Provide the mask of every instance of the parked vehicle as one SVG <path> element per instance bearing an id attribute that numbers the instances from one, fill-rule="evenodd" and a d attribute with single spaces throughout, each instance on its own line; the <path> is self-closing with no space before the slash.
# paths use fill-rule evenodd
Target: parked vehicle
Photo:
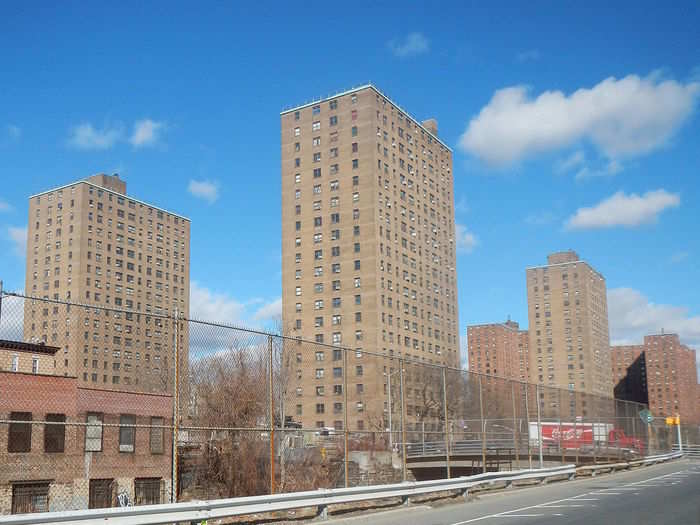
<path id="1" fill-rule="evenodd" d="M 611 424 L 606 423 L 560 422 L 541 422 L 541 434 L 543 447 L 553 447 L 565 449 L 574 449 L 589 450 L 594 448 L 611 448 L 627 450 L 639 454 L 644 454 L 644 444 L 640 439 L 626 435 L 623 429 L 616 428 Z M 539 446 L 539 435 L 537 422 L 529 422 L 529 432 L 530 446 L 535 447 Z"/>

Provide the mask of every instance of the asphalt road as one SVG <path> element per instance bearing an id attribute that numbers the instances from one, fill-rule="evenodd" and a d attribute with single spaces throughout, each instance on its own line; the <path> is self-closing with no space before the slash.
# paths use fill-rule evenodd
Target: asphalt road
<path id="1" fill-rule="evenodd" d="M 420 505 L 389 511 L 331 520 L 332 525 L 359 525 L 365 523 L 376 525 L 464 525 L 475 523 L 482 525 L 604 525 L 700 525 L 700 461 L 678 460 L 672 462 L 630 471 L 529 488 L 517 489 L 479 496 L 476 501 L 431 507 Z"/>

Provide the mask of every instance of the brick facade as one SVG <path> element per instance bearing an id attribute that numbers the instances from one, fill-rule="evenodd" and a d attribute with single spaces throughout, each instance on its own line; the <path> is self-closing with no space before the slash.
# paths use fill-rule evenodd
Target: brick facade
<path id="1" fill-rule="evenodd" d="M 100 390 L 79 387 L 76 378 L 18 373 L 0 372 L 0 420 L 0 461 L 4 465 L 0 472 L 0 515 L 12 513 L 13 490 L 28 482 L 48 482 L 48 497 L 47 510 L 85 509 L 90 506 L 90 480 L 104 479 L 112 481 L 111 505 L 116 505 L 116 494 L 126 492 L 133 504 L 136 496 L 135 480 L 142 477 L 160 481 L 159 502 L 167 502 L 170 491 L 172 436 L 170 429 L 162 429 L 162 439 L 155 435 L 156 453 L 151 448 L 152 433 L 158 430 L 138 427 L 151 425 L 153 417 L 163 418 L 161 425 L 170 425 L 172 417 L 172 400 L 171 396 Z M 8 421 L 15 412 L 31 412 L 31 447 L 29 452 L 11 452 L 9 443 L 10 425 Z M 46 433 L 49 426 L 38 422 L 47 420 L 48 414 L 63 414 L 66 420 L 63 452 L 46 452 Z M 100 451 L 86 452 L 86 423 L 88 413 L 103 413 L 102 442 Z M 133 452 L 119 452 L 120 419 L 121 415 L 134 415 L 136 428 Z"/>

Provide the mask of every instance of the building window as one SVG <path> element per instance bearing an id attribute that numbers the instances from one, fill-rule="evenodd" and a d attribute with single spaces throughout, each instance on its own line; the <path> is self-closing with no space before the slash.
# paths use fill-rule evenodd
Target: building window
<path id="1" fill-rule="evenodd" d="M 329 102 L 329 106 L 330 110 L 336 110 L 337 108 L 338 103 L 337 100 L 333 100 Z"/>
<path id="2" fill-rule="evenodd" d="M 87 418 L 87 422 L 85 438 L 85 452 L 98 452 L 102 450 L 102 430 L 103 414 L 99 413 L 88 413 Z"/>
<path id="3" fill-rule="evenodd" d="M 164 421 L 163 417 L 151 417 L 150 440 L 150 450 L 152 454 L 164 454 L 164 430 L 163 425 Z"/>
<path id="4" fill-rule="evenodd" d="M 116 487 L 113 479 L 91 479 L 89 483 L 89 509 L 108 508 L 114 506 L 114 492 Z"/>
<path id="5" fill-rule="evenodd" d="M 300 118 L 300 111 L 295 111 L 294 115 L 294 119 L 297 120 L 301 119 Z"/>
<path id="6" fill-rule="evenodd" d="M 330 126 L 334 126 L 338 124 L 338 117 L 334 115 L 329 118 L 329 124 Z"/>
<path id="7" fill-rule="evenodd" d="M 300 136 L 301 130 L 300 132 L 300 127 L 295 127 L 294 130 L 294 136 Z"/>
<path id="8" fill-rule="evenodd" d="M 44 451 L 48 453 L 59 453 L 64 452 L 65 442 L 65 426 L 66 416 L 63 414 L 46 414 L 46 422 L 55 424 L 44 424 Z"/>
<path id="9" fill-rule="evenodd" d="M 136 478 L 134 481 L 134 505 L 146 505 L 159 504 L 161 501 L 160 495 L 161 487 L 161 482 L 160 478 Z"/>
<path id="10" fill-rule="evenodd" d="M 32 421 L 32 412 L 11 412 L 10 417 L 11 423 L 9 424 L 8 437 L 8 452 L 14 453 L 31 452 L 31 439 L 32 427 L 31 423 L 25 423 Z"/>
<path id="11" fill-rule="evenodd" d="M 49 482 L 43 483 L 12 483 L 12 514 L 36 513 L 49 511 L 48 499 L 49 497 Z"/>
<path id="12" fill-rule="evenodd" d="M 352 162 L 352 169 L 357 169 L 359 166 L 359 159 L 353 159 Z"/>
<path id="13" fill-rule="evenodd" d="M 39 372 L 39 358 L 37 357 L 33 357 L 32 360 L 32 373 L 34 374 L 38 374 Z"/>
<path id="14" fill-rule="evenodd" d="M 351 134 L 353 138 L 354 137 L 357 136 L 358 132 L 358 130 L 357 126 L 353 126 L 351 130 Z"/>
<path id="15" fill-rule="evenodd" d="M 316 121 L 312 123 L 312 131 L 317 131 L 321 129 L 321 125 L 320 121 Z"/>
<path id="16" fill-rule="evenodd" d="M 316 105 L 312 107 L 312 115 L 316 115 L 320 114 L 320 105 Z"/>
<path id="17" fill-rule="evenodd" d="M 12 358 L 11 367 L 11 371 L 14 372 L 18 372 L 19 368 L 19 356 L 17 355 L 13 355 Z"/>
<path id="18" fill-rule="evenodd" d="M 135 427 L 131 426 L 135 424 L 135 416 L 131 415 L 120 415 L 119 440 L 119 452 L 134 452 L 135 438 Z"/>

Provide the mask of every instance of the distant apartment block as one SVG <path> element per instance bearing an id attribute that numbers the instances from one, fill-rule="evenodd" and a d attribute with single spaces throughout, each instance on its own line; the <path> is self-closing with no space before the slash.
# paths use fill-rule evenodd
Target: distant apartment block
<path id="1" fill-rule="evenodd" d="M 529 268 L 526 272 L 528 302 L 530 379 L 534 383 L 609 397 L 613 396 L 613 389 L 610 360 L 606 285 L 604 277 L 572 251 L 567 251 L 548 255 L 547 265 Z"/>
<path id="2" fill-rule="evenodd" d="M 171 390 L 174 338 L 173 324 L 161 316 L 189 315 L 189 274 L 190 220 L 126 195 L 126 183 L 117 176 L 100 174 L 30 196 L 27 246 L 25 290 L 27 294 L 46 301 L 26 301 L 24 307 L 24 337 L 26 341 L 60 348 L 55 354 L 55 374 L 76 377 L 81 386 L 133 391 L 166 392 Z M 181 362 L 187 364 L 187 328 L 179 333 Z M 96 308 L 68 308 L 62 301 L 90 305 Z M 98 307 L 115 309 L 109 315 Z"/>
<path id="3" fill-rule="evenodd" d="M 293 368 L 294 419 L 308 426 L 343 428 L 343 411 L 347 408 L 349 423 L 355 429 L 386 426 L 387 380 L 394 368 L 362 354 L 367 350 L 387 356 L 460 367 L 455 256 L 452 151 L 438 136 L 436 121 L 418 122 L 373 86 L 368 85 L 325 99 L 281 112 L 283 319 L 285 333 L 330 346 L 300 345 Z M 345 365 L 342 352 L 333 350 L 333 345 L 354 348 Z M 348 406 L 344 407 L 342 386 L 345 378 L 348 386 Z"/>
<path id="4" fill-rule="evenodd" d="M 611 346 L 613 376 L 616 382 L 616 394 L 625 395 L 624 399 L 648 397 L 649 408 L 655 416 L 662 416 L 680 415 L 682 422 L 700 423 L 700 405 L 697 398 L 698 384 L 695 350 L 681 343 L 678 334 L 657 334 L 645 336 L 641 345 Z M 645 366 L 639 367 L 641 361 Z"/>
<path id="5" fill-rule="evenodd" d="M 469 371 L 528 382 L 529 360 L 528 353 L 529 339 L 527 330 L 520 330 L 517 322 L 509 320 L 503 323 L 472 325 L 467 327 Z"/>

